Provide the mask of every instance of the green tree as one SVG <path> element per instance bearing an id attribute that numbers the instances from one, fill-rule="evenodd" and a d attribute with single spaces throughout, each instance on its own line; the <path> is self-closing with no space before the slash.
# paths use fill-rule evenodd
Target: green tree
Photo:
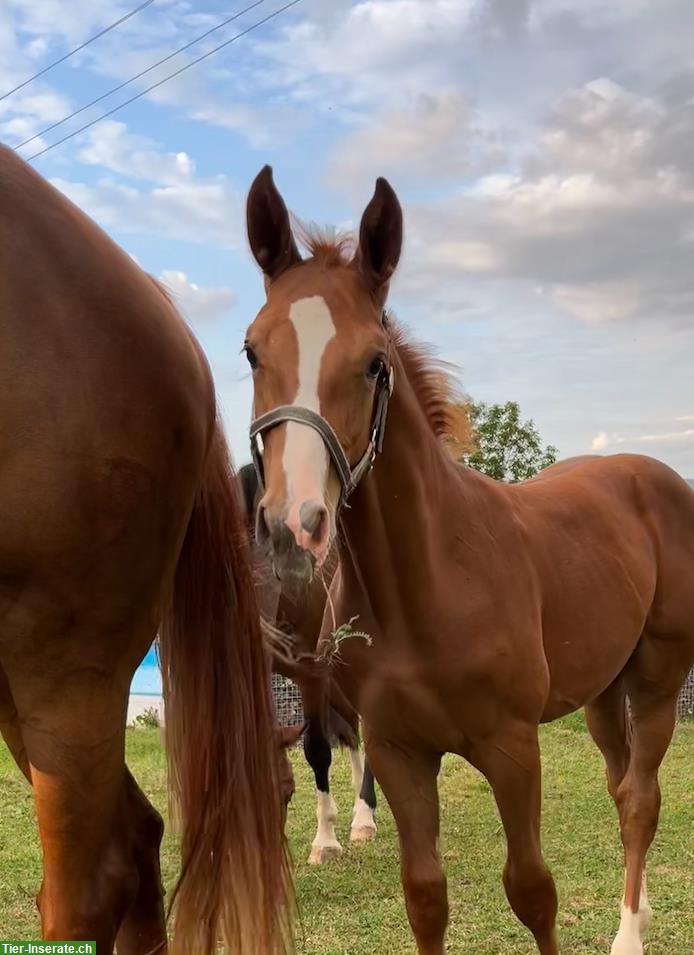
<path id="1" fill-rule="evenodd" d="M 532 476 L 555 461 L 558 453 L 557 449 L 551 445 L 543 446 L 539 433 L 532 419 L 522 422 L 518 403 L 510 401 L 503 404 L 488 404 L 470 401 L 467 409 L 474 432 L 475 450 L 465 455 L 463 459 L 469 466 L 496 479 L 513 483 Z"/>

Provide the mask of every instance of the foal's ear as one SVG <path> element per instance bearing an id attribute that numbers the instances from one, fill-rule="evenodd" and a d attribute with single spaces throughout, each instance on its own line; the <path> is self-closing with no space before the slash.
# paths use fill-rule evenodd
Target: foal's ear
<path id="1" fill-rule="evenodd" d="M 397 266 L 401 253 L 403 237 L 403 223 L 402 210 L 396 194 L 385 178 L 377 178 L 374 194 L 362 216 L 359 233 L 359 245 L 353 261 L 354 266 L 359 270 L 366 285 L 380 304 L 384 304 L 387 294 L 389 281 Z"/>
<path id="2" fill-rule="evenodd" d="M 272 168 L 267 164 L 258 174 L 252 184 L 247 199 L 247 229 L 250 247 L 256 261 L 265 274 L 267 283 L 271 282 L 289 267 L 302 261 L 292 234 L 287 208 L 273 180 Z"/>

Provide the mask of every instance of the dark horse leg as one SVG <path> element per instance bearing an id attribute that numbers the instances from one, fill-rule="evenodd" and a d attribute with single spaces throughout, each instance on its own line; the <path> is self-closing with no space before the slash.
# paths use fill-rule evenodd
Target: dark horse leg
<path id="1" fill-rule="evenodd" d="M 355 799 L 350 836 L 351 842 L 362 842 L 372 840 L 376 833 L 375 811 L 376 807 L 376 797 L 373 773 L 358 746 L 349 747 L 353 791 L 354 789 Z"/>
<path id="2" fill-rule="evenodd" d="M 510 905 L 518 918 L 532 932 L 541 955 L 558 955 L 559 950 L 555 931 L 557 896 L 553 879 L 543 859 L 540 839 L 541 771 L 537 726 L 527 723 L 515 723 L 507 726 L 494 737 L 473 748 L 469 759 L 487 778 L 493 790 L 507 838 L 507 859 L 503 875 L 503 882 Z"/>
<path id="3" fill-rule="evenodd" d="M 335 832 L 335 824 L 337 816 L 337 808 L 333 797 L 330 792 L 329 775 L 332 758 L 330 742 L 325 736 L 319 719 L 309 717 L 304 735 L 303 745 L 306 759 L 314 773 L 317 797 L 317 831 L 313 841 L 309 860 L 310 864 L 321 864 L 342 854 L 342 849 Z"/>

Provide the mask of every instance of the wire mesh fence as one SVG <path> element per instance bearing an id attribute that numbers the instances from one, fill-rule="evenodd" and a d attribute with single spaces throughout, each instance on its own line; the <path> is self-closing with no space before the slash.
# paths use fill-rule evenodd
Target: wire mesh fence
<path id="1" fill-rule="evenodd" d="M 281 726 L 291 726 L 303 721 L 303 709 L 301 696 L 298 686 L 291 681 L 273 672 L 272 677 L 272 689 L 278 721 Z"/>
<path id="2" fill-rule="evenodd" d="M 272 674 L 272 690 L 276 708 L 278 721 L 283 726 L 294 725 L 303 721 L 303 709 L 300 691 L 296 684 L 278 674 Z M 681 692 L 678 703 L 678 715 L 683 718 L 694 718 L 694 668 L 690 673 Z"/>
<path id="3" fill-rule="evenodd" d="M 681 717 L 694 717 L 694 668 L 689 674 L 680 694 L 678 705 L 678 712 Z"/>

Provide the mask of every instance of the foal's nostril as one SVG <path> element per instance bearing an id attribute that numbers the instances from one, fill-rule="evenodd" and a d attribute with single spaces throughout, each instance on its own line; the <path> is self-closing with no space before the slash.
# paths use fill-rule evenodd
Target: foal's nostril
<path id="1" fill-rule="evenodd" d="M 313 540 L 319 541 L 323 538 L 327 526 L 328 516 L 327 508 L 320 502 L 316 500 L 310 500 L 304 502 L 301 506 L 299 515 L 302 528 L 310 535 Z"/>
<path id="2" fill-rule="evenodd" d="M 265 507 L 262 504 L 257 507 L 255 534 L 257 543 L 261 545 L 266 544 L 270 535 L 270 521 Z"/>

